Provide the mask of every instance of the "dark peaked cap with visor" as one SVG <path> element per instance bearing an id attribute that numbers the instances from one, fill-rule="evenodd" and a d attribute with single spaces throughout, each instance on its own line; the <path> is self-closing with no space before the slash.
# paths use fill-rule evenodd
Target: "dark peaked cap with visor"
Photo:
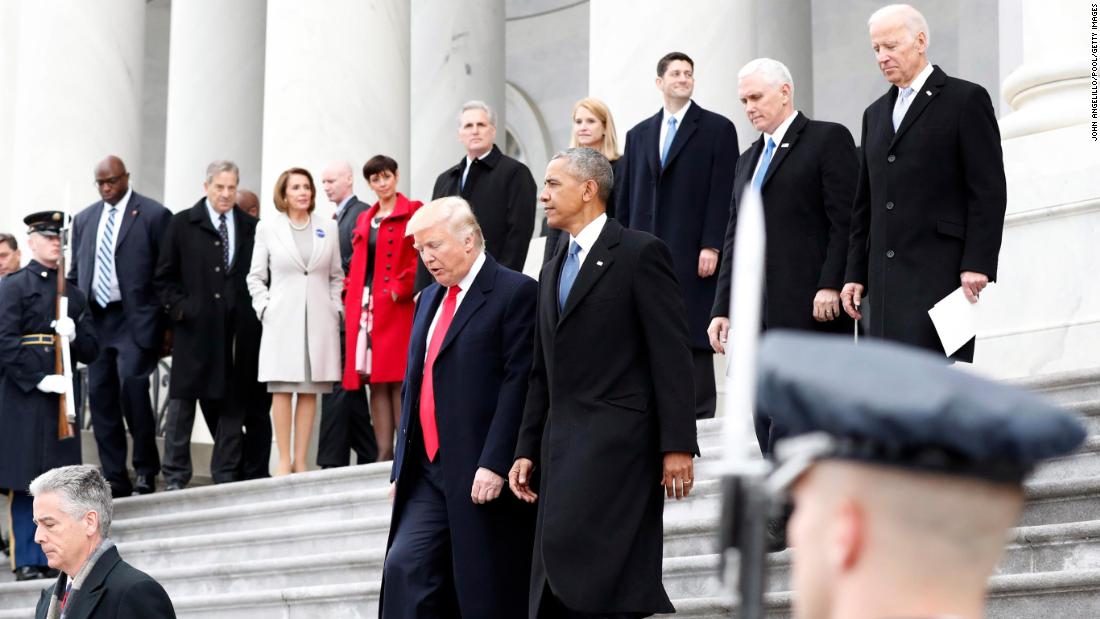
<path id="1" fill-rule="evenodd" d="M 854 347 L 848 338 L 777 331 L 766 335 L 760 349 L 757 402 L 758 413 L 769 415 L 783 437 L 816 435 L 820 449 L 812 458 L 839 458 L 921 471 L 981 478 L 997 482 L 1020 483 L 1042 460 L 1071 452 L 1083 442 L 1087 433 L 1075 415 L 1032 393 L 947 366 L 941 356 L 887 342 L 865 341 Z M 788 445 L 777 446 L 780 461 L 800 442 L 788 439 Z"/>

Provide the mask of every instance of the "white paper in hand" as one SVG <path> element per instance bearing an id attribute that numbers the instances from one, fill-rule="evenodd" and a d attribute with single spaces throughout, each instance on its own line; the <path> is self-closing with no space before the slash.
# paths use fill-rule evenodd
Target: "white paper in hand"
<path id="1" fill-rule="evenodd" d="M 978 327 L 982 324 L 990 308 L 990 293 L 995 287 L 991 282 L 982 292 L 978 303 L 972 304 L 967 300 L 962 288 L 958 288 L 934 305 L 928 312 L 936 330 L 946 355 L 952 355 L 977 334 Z"/>

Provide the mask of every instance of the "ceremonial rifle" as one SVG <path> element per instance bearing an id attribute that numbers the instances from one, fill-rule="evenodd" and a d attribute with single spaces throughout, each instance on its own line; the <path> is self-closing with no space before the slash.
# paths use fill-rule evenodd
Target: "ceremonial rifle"
<path id="1" fill-rule="evenodd" d="M 67 337 L 55 333 L 55 374 L 65 376 L 65 392 L 59 395 L 58 420 L 58 440 L 66 440 L 76 437 L 75 423 L 76 424 L 70 343 Z M 65 260 L 65 253 L 68 237 L 70 218 L 65 213 L 60 231 L 60 252 L 57 268 L 56 312 L 55 321 L 59 321 L 68 316 L 68 299 L 66 295 Z"/>

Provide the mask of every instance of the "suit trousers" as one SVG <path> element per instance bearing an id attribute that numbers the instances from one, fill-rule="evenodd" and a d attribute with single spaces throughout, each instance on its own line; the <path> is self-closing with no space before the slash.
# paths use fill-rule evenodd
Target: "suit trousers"
<path id="1" fill-rule="evenodd" d="M 697 419 L 714 418 L 716 410 L 716 384 L 714 370 L 714 356 L 712 350 L 693 349 L 694 378 L 695 390 L 695 415 Z"/>
<path id="2" fill-rule="evenodd" d="M 48 566 L 48 561 L 39 544 L 34 541 L 36 526 L 33 521 L 33 498 L 26 492 L 9 489 L 8 494 L 9 521 L 11 526 L 9 551 L 12 571 L 27 566 Z"/>
<path id="3" fill-rule="evenodd" d="M 174 483 L 184 487 L 190 482 L 193 474 L 190 447 L 196 407 L 196 399 L 172 399 L 169 404 L 164 427 L 164 450 L 161 467 L 166 484 Z M 216 401 L 201 400 L 202 411 L 206 426 L 212 436 L 216 436 L 218 421 L 217 415 L 220 408 Z"/>
<path id="4" fill-rule="evenodd" d="M 158 360 L 157 351 L 142 348 L 134 341 L 120 302 L 111 303 L 104 309 L 92 300 L 90 306 L 100 346 L 99 356 L 88 367 L 90 414 L 103 473 L 116 495 L 130 495 L 132 487 L 127 470 L 127 429 L 133 442 L 132 464 L 137 475 L 154 476 L 161 470 L 156 442 L 156 421 L 150 397 L 150 379 Z"/>
<path id="5" fill-rule="evenodd" d="M 461 616 L 454 587 L 450 534 L 444 494 L 441 461 L 442 454 L 438 454 L 435 462 L 429 462 L 421 441 L 415 441 L 415 453 L 409 454 L 406 464 L 408 478 L 400 481 L 409 484 L 408 497 L 384 565 L 382 607 L 379 619 L 451 619 Z"/>
<path id="6" fill-rule="evenodd" d="M 357 465 L 375 462 L 378 456 L 378 449 L 371 422 L 369 401 L 363 388 L 352 391 L 345 391 L 341 383 L 336 381 L 332 392 L 322 396 L 321 419 L 318 447 L 317 465 L 323 467 L 340 467 L 349 465 L 350 450 L 355 452 Z M 340 336 L 342 361 L 344 357 L 345 331 L 341 327 Z"/>
<path id="7" fill-rule="evenodd" d="M 547 581 L 541 597 L 538 613 L 538 619 L 634 619 L 651 616 L 647 614 L 633 613 L 591 614 L 574 611 L 566 607 L 556 596 L 552 591 Z"/>

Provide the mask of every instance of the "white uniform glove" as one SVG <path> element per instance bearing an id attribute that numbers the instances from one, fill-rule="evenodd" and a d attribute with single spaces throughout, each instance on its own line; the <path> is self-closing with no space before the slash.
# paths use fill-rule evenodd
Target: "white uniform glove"
<path id="1" fill-rule="evenodd" d="M 53 322 L 53 326 L 56 333 L 61 336 L 67 338 L 70 343 L 76 339 L 76 327 L 75 323 L 71 318 L 67 316 Z"/>
<path id="2" fill-rule="evenodd" d="M 36 386 L 39 391 L 46 393 L 51 393 L 60 394 L 65 393 L 67 384 L 64 375 L 53 374 L 55 375 L 46 375 Z"/>

